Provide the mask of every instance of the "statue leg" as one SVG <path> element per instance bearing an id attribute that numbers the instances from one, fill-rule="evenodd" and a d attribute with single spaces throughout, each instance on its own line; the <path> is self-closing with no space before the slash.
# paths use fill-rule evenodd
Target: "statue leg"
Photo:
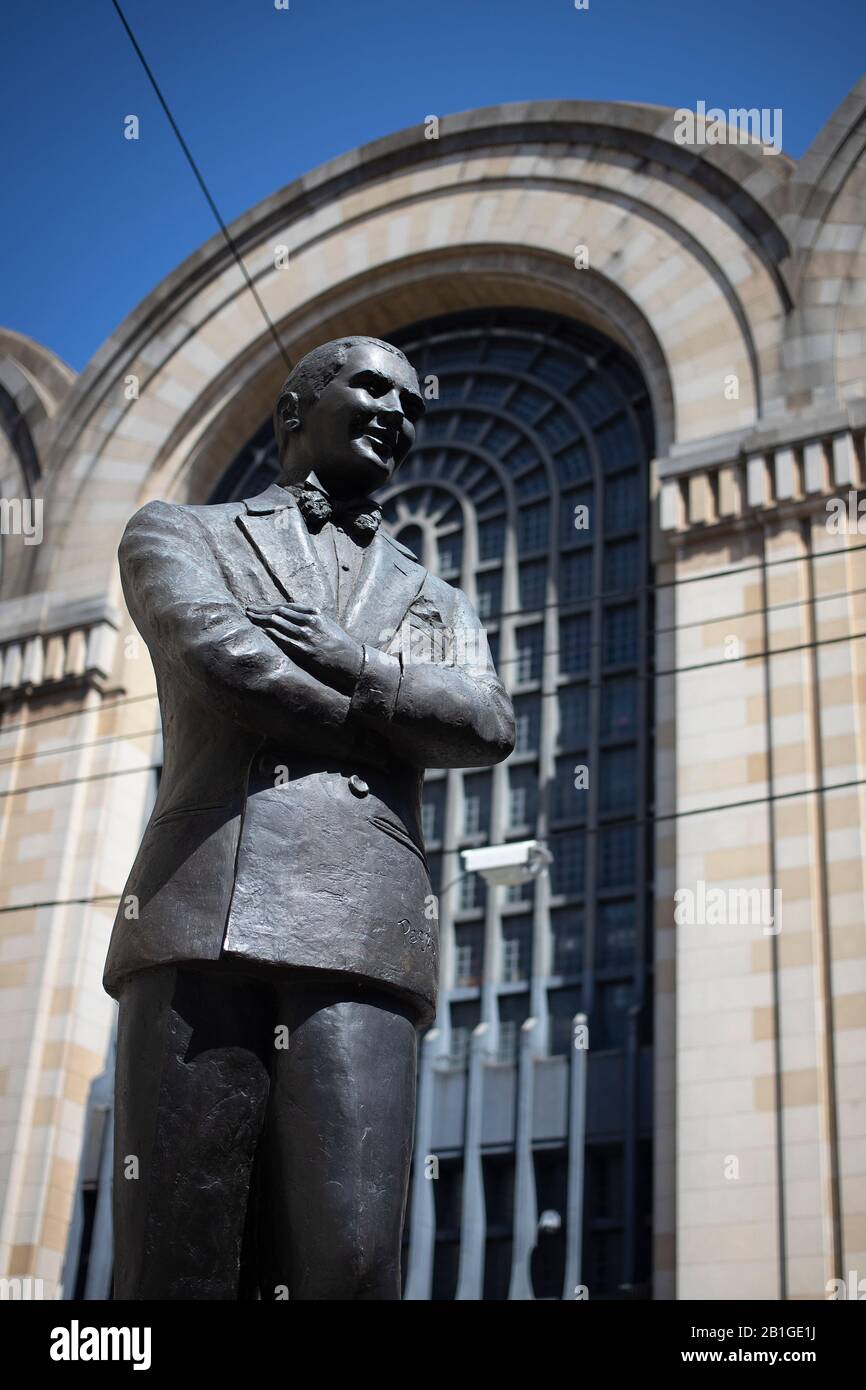
<path id="1" fill-rule="evenodd" d="M 252 1162 L 266 1113 L 273 1034 L 269 1026 L 274 996 L 269 988 L 215 968 L 165 966 L 146 969 L 131 977 L 121 994 L 117 1049 L 114 1196 L 116 1300 L 236 1300 Z"/>
<path id="2" fill-rule="evenodd" d="M 400 1300 L 400 1255 L 414 1128 L 417 1034 L 413 1013 L 384 992 L 342 984 L 322 987 L 289 982 L 280 988 L 276 1015 L 289 1029 L 289 1048 L 276 1053 L 267 1119 L 260 1150 L 259 1229 L 260 1288 L 262 1300 L 289 1296 L 293 1300 Z"/>

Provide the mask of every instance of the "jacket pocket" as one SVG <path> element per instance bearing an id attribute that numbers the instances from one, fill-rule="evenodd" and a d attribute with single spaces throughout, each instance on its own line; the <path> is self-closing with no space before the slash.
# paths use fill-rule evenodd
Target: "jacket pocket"
<path id="1" fill-rule="evenodd" d="M 420 846 L 411 838 L 403 825 L 391 821 L 381 816 L 372 816 L 370 822 L 399 843 L 413 852 L 421 861 L 429 875 L 429 867 L 426 856 Z"/>

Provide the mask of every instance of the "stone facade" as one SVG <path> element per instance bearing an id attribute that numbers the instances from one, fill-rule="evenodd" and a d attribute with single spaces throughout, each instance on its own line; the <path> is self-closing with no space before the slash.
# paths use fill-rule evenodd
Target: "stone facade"
<path id="1" fill-rule="evenodd" d="M 588 325 L 626 349 L 640 368 L 653 409 L 656 451 L 651 486 L 656 589 L 654 1296 L 664 1298 L 824 1298 L 827 1279 L 866 1269 L 866 945 L 863 862 L 866 663 L 861 532 L 833 527 L 828 503 L 866 490 L 866 178 L 866 81 L 851 92 L 799 163 L 752 145 L 680 146 L 667 108 L 537 101 L 446 117 L 434 141 L 414 127 L 330 162 L 249 211 L 230 230 L 270 318 L 293 361 L 312 344 L 348 331 L 386 337 L 433 315 L 501 306 L 550 311 Z M 115 552 L 126 519 L 149 498 L 203 501 L 269 412 L 285 367 L 223 238 L 216 236 L 169 276 L 125 321 L 78 378 L 33 342 L 0 331 L 0 498 L 42 502 L 42 543 L 4 534 L 0 595 L 0 1040 L 0 1261 L 4 1273 L 60 1282 L 83 1140 L 89 1084 L 104 1068 L 114 1008 L 99 986 L 112 913 L 149 809 L 161 750 L 152 670 L 121 599 Z M 701 884 L 726 890 L 779 889 L 783 926 L 674 924 L 675 893 Z"/>

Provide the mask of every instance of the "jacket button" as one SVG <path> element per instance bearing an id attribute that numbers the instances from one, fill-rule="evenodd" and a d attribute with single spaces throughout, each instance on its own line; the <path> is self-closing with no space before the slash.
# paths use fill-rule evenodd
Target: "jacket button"
<path id="1" fill-rule="evenodd" d="M 359 797 L 363 797 L 367 795 L 369 791 L 368 785 L 358 774 L 353 774 L 348 779 L 348 785 L 353 794 Z"/>

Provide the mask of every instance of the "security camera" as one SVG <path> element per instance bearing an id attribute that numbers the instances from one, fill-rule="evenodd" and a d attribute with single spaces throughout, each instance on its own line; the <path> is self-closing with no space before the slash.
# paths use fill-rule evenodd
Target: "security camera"
<path id="1" fill-rule="evenodd" d="M 540 842 L 533 839 L 499 845 L 460 851 L 466 873 L 479 872 L 489 885 L 514 886 L 519 885 L 543 874 L 553 859 L 552 853 Z"/>

